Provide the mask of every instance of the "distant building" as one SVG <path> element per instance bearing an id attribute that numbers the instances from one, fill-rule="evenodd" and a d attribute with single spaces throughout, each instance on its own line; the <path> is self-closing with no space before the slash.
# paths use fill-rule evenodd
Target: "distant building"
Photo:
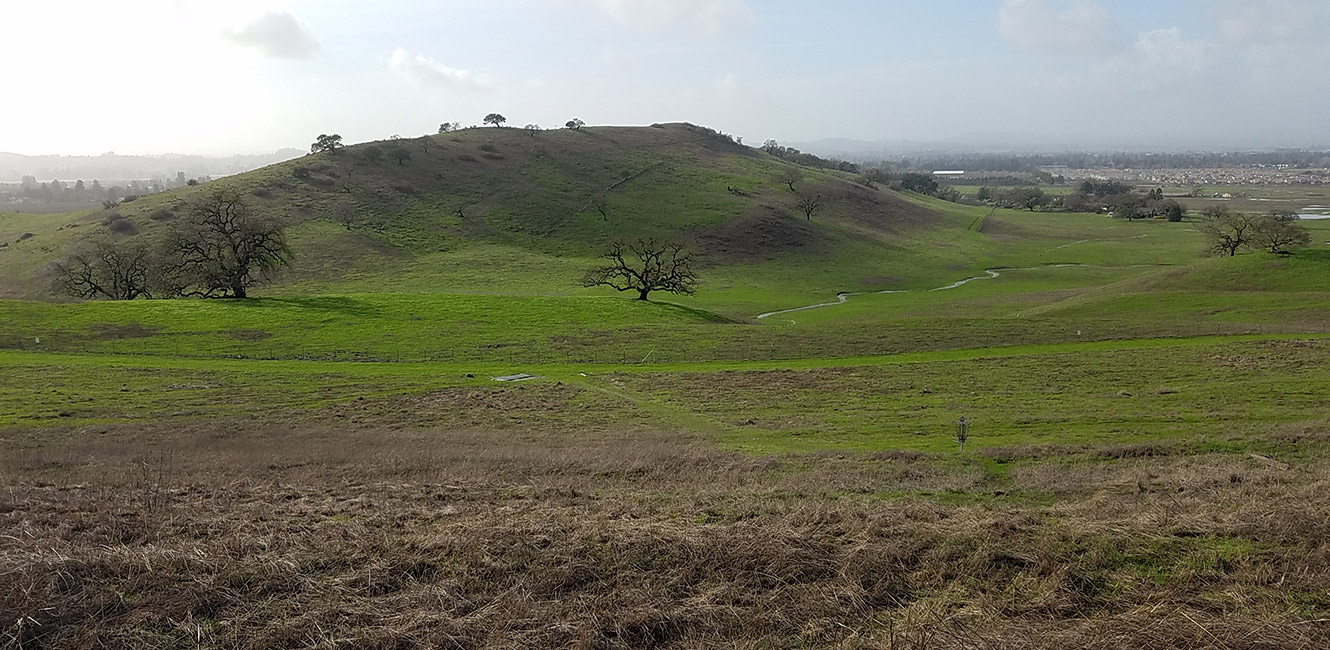
<path id="1" fill-rule="evenodd" d="M 937 176 L 956 177 L 964 175 L 967 172 L 963 171 L 951 170 L 940 170 L 938 171 L 934 171 L 932 175 Z"/>

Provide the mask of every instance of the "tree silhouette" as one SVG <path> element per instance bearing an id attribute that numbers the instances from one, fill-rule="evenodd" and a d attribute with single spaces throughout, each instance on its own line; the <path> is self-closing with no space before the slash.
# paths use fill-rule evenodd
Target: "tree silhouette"
<path id="1" fill-rule="evenodd" d="M 582 287 L 608 286 L 619 291 L 638 291 L 638 300 L 647 300 L 651 291 L 664 291 L 676 294 L 693 295 L 697 279 L 692 269 L 692 256 L 677 243 L 659 241 L 653 238 L 643 238 L 627 244 L 617 241 L 611 244 L 610 248 L 602 257 L 610 263 L 587 270 L 582 282 Z"/>
<path id="2" fill-rule="evenodd" d="M 223 297 L 246 298 L 248 288 L 264 281 L 289 262 L 291 254 L 285 240 L 283 229 L 273 220 L 254 214 L 236 190 L 223 188 L 206 193 L 183 205 L 187 217 L 172 229 L 166 244 L 166 280 L 172 293 L 184 297 Z"/>
<path id="3" fill-rule="evenodd" d="M 339 149 L 343 147 L 342 138 L 339 134 L 321 134 L 311 146 L 311 153 L 318 153 L 322 152 L 335 153 Z"/>
<path id="4" fill-rule="evenodd" d="M 151 298 L 150 280 L 153 274 L 153 266 L 148 249 L 137 243 L 116 244 L 108 241 L 96 243 L 91 249 L 74 253 L 66 260 L 55 265 L 61 289 L 67 294 L 86 299 L 132 300 L 139 297 Z"/>
<path id="5" fill-rule="evenodd" d="M 808 195 L 800 195 L 796 204 L 798 208 L 806 217 L 806 219 L 811 221 L 812 216 L 824 206 L 820 196 Z"/>

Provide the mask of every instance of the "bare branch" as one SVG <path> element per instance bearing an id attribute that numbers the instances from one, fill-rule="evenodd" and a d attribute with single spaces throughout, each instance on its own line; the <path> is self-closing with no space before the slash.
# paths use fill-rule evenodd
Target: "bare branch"
<path id="1" fill-rule="evenodd" d="M 619 291 L 637 291 L 641 300 L 646 300 L 651 291 L 665 291 L 676 294 L 693 295 L 697 279 L 692 269 L 692 257 L 679 244 L 672 242 L 663 242 L 648 237 L 630 243 L 614 242 L 603 256 L 610 263 L 587 270 L 582 281 L 583 286 L 608 286 Z"/>

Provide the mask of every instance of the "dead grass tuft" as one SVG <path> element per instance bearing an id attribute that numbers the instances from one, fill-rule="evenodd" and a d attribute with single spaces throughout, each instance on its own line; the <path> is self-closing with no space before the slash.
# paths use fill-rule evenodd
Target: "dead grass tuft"
<path id="1" fill-rule="evenodd" d="M 0 457 L 0 648 L 152 647 L 589 648 L 1310 648 L 1330 645 L 1330 467 L 1303 441 L 1308 457 L 1276 466 L 1245 455 L 1187 455 L 1110 449 L 1039 457 L 1037 448 L 1007 450 L 1010 478 L 994 477 L 984 463 L 931 454 L 809 454 L 759 458 L 719 452 L 692 438 L 634 427 L 588 435 L 551 428 L 342 427 L 249 420 L 48 430 L 40 443 Z M 416 409 L 486 409 L 495 393 L 461 388 L 404 400 Z M 518 415 L 583 397 L 576 388 L 558 386 L 499 397 Z M 1017 494 L 1057 495 L 1053 500 L 982 499 L 996 488 Z"/>

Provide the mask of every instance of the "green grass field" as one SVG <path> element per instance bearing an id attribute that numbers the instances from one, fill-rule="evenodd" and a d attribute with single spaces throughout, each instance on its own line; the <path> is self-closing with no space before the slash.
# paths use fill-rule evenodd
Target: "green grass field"
<path id="1" fill-rule="evenodd" d="M 375 163 L 351 148 L 228 179 L 290 218 L 293 267 L 249 300 L 51 301 L 47 265 L 100 225 L 98 215 L 0 215 L 0 296 L 0 315 L 0 648 L 128 647 L 1033 648 L 1099 647 L 1310 648 L 1330 645 L 1330 247 L 1330 222 L 1308 221 L 1315 245 L 1290 254 L 1206 258 L 1195 224 L 975 208 L 853 186 L 836 175 L 806 170 L 803 183 L 829 200 L 812 221 L 790 212 L 791 193 L 773 177 L 783 164 L 690 128 L 541 132 L 489 128 L 414 141 L 412 164 Z M 700 254 L 698 294 L 637 299 L 576 284 L 608 236 L 678 233 Z M 169 223 L 173 196 L 151 196 L 126 209 L 147 237 Z M 963 452 L 954 436 L 960 416 L 971 423 Z M 348 207 L 358 212 L 349 228 L 332 217 Z M 508 384 L 493 379 L 520 372 L 535 378 Z"/>

